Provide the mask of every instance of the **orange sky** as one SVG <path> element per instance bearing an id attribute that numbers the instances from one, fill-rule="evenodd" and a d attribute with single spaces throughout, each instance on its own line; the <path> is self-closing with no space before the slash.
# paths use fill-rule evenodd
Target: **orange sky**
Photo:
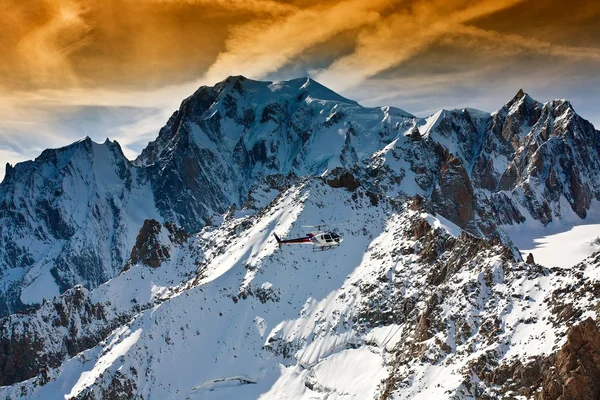
<path id="1" fill-rule="evenodd" d="M 366 105 L 394 105 L 422 116 L 441 107 L 471 106 L 493 112 L 522 87 L 543 102 L 555 97 L 569 97 L 582 115 L 598 125 L 600 118 L 596 104 L 600 104 L 600 1 L 443 0 L 413 1 L 373 0 L 315 1 L 237 0 L 4 0 L 0 8 L 0 51 L 0 162 L 31 158 L 44 147 L 63 145 L 83 135 L 117 138 L 133 156 L 146 141 L 152 139 L 180 101 L 201 84 L 212 84 L 234 73 L 257 79 L 288 79 L 306 75 Z"/>

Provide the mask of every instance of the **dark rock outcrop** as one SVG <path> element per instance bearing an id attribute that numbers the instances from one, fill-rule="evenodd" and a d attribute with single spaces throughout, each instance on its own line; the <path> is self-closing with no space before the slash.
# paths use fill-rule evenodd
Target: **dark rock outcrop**
<path id="1" fill-rule="evenodd" d="M 325 179 L 327 184 L 334 188 L 339 188 L 343 187 L 351 191 L 356 190 L 360 185 L 360 183 L 354 176 L 350 171 L 339 168 L 335 168 Z"/>
<path id="2" fill-rule="evenodd" d="M 532 253 L 530 253 L 527 255 L 526 262 L 528 264 L 535 264 L 534 257 Z"/>
<path id="3" fill-rule="evenodd" d="M 440 170 L 440 178 L 438 184 L 432 195 L 432 200 L 435 206 L 437 212 L 455 223 L 462 228 L 467 228 L 469 224 L 473 219 L 475 206 L 474 197 L 474 193 L 469 176 L 461 160 L 453 155 L 447 153 L 446 159 Z"/>
<path id="4" fill-rule="evenodd" d="M 169 251 L 167 247 L 162 244 L 159 236 L 162 228 L 162 224 L 155 220 L 146 220 L 137 237 L 136 242 L 132 250 L 128 264 L 136 264 L 140 263 L 153 268 L 158 268 L 162 262 L 169 258 Z"/>
<path id="5" fill-rule="evenodd" d="M 507 365 L 500 366 L 490 373 L 484 373 L 480 375 L 485 377 L 486 384 L 500 388 L 499 393 L 515 392 L 523 396 L 537 400 L 591 400 L 600 398 L 600 333 L 593 319 L 589 318 L 570 328 L 567 333 L 567 341 L 558 352 L 545 356 L 538 356 L 526 361 L 518 360 Z M 491 365 L 487 364 L 484 369 L 488 369 Z"/>
<path id="6" fill-rule="evenodd" d="M 68 357 L 72 357 L 84 350 L 91 348 L 107 337 L 114 328 L 125 322 L 126 317 L 108 318 L 103 304 L 93 303 L 87 290 L 82 287 L 75 287 L 66 292 L 62 296 L 44 304 L 39 310 L 24 314 L 15 314 L 0 320 L 0 386 L 13 384 L 36 376 L 46 370 L 58 366 Z"/>
<path id="7" fill-rule="evenodd" d="M 408 136 L 409 136 L 411 140 L 415 141 L 419 141 L 421 139 L 421 135 L 419 129 L 415 127 L 410 132 Z"/>
<path id="8" fill-rule="evenodd" d="M 600 398 L 600 333 L 593 319 L 589 318 L 569 330 L 566 342 L 556 356 L 556 363 L 554 367 L 545 372 L 540 392 L 535 395 L 535 400 L 594 400 Z"/>
<path id="9" fill-rule="evenodd" d="M 170 257 L 170 244 L 182 245 L 190 236 L 181 228 L 172 223 L 165 223 L 164 225 L 153 219 L 145 221 L 137 236 L 136 242 L 133 248 L 125 269 L 128 269 L 131 265 L 142 264 L 152 268 L 157 268 Z M 168 237 L 167 241 L 161 237 L 161 231 Z"/>

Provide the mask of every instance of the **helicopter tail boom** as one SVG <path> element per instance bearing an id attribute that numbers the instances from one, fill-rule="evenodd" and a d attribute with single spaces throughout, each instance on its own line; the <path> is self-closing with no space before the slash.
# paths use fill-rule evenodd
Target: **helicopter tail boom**
<path id="1" fill-rule="evenodd" d="M 311 239 L 310 236 L 300 238 L 290 239 L 284 240 L 280 239 L 278 235 L 274 233 L 275 234 L 273 234 L 277 241 L 280 247 L 284 244 L 302 244 L 311 243 Z"/>

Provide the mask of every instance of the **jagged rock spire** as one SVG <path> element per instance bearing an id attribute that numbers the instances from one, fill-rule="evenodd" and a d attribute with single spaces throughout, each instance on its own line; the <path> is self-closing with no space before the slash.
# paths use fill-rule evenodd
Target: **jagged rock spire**
<path id="1" fill-rule="evenodd" d="M 508 107 L 510 107 L 514 104 L 515 104 L 521 100 L 526 97 L 530 97 L 526 92 L 525 93 L 521 87 L 516 94 L 507 104 Z"/>
<path id="2" fill-rule="evenodd" d="M 7 161 L 5 169 L 5 177 L 7 177 L 8 178 L 13 170 L 13 166 L 9 163 Z"/>

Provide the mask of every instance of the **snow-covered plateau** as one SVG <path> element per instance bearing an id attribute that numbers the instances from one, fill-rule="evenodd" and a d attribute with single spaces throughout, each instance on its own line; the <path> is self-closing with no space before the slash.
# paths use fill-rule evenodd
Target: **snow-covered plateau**
<path id="1" fill-rule="evenodd" d="M 36 160 L 9 166 L 0 188 L 0 369 L 1 399 L 497 399 L 600 399 L 600 251 L 600 132 L 578 115 L 566 99 L 539 103 L 522 91 L 491 115 L 474 109 L 442 110 L 424 119 L 393 107 L 365 108 L 306 77 L 284 82 L 260 82 L 232 76 L 212 87 L 202 87 L 186 99 L 136 161 L 126 159 L 116 142 L 95 143 L 87 138 L 61 149 L 46 150 Z M 306 236 L 309 225 L 327 225 L 324 229 L 336 229 L 345 238 L 339 247 L 324 251 L 309 245 L 278 245 L 273 233 L 285 238 Z"/>

